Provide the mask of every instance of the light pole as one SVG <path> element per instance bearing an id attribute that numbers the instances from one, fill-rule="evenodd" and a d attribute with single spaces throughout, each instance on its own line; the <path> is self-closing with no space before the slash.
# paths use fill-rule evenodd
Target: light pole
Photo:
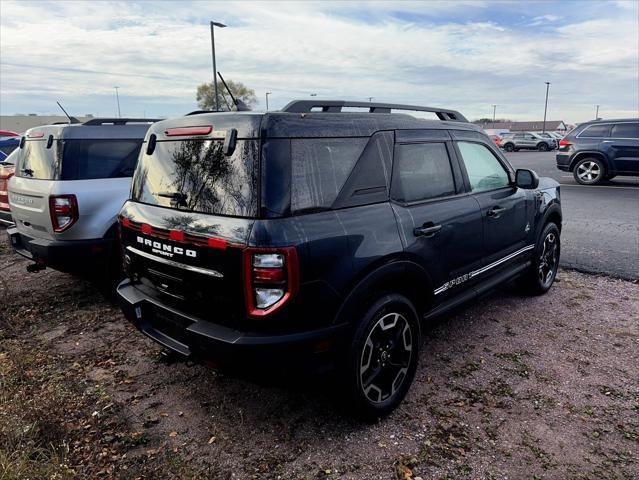
<path id="1" fill-rule="evenodd" d="M 546 121 L 547 109 L 548 97 L 550 82 L 545 82 L 546 86 L 545 109 L 544 107 L 544 118 L 543 122 L 542 133 L 545 133 Z"/>
<path id="2" fill-rule="evenodd" d="M 493 113 L 492 124 L 492 128 L 494 131 L 495 123 L 496 107 L 498 106 L 497 104 L 493 104 Z"/>
<path id="3" fill-rule="evenodd" d="M 268 97 L 272 92 L 266 92 L 265 96 L 266 98 L 266 111 L 268 111 L 269 110 Z"/>
<path id="4" fill-rule="evenodd" d="M 370 103 L 371 101 L 372 103 L 372 99 L 375 97 L 368 97 Z"/>
<path id="5" fill-rule="evenodd" d="M 118 118 L 121 118 L 120 104 L 119 100 L 119 96 L 118 91 L 119 87 L 117 86 L 114 87 L 116 94 L 116 98 L 118 110 Z"/>
<path id="6" fill-rule="evenodd" d="M 595 120 L 599 118 L 598 115 L 600 105 L 596 105 L 596 111 Z"/>
<path id="7" fill-rule="evenodd" d="M 217 82 L 216 59 L 215 54 L 214 31 L 215 26 L 222 28 L 227 27 L 224 24 L 217 22 L 210 21 L 212 52 L 213 79 L 216 111 L 219 111 L 219 103 Z"/>

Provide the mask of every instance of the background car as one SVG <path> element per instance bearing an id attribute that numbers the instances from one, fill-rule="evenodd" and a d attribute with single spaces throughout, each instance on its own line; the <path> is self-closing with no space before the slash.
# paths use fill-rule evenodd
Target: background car
<path id="1" fill-rule="evenodd" d="M 17 151 L 15 173 L 9 182 L 9 203 L 15 226 L 7 231 L 16 252 L 36 262 L 27 268 L 32 272 L 50 266 L 58 270 L 76 273 L 102 274 L 106 271 L 110 275 L 120 271 L 119 252 L 113 247 L 117 236 L 117 213 L 129 194 L 131 180 L 145 133 L 154 119 L 93 119 L 82 124 L 51 125 L 33 128 L 26 132 L 23 143 Z"/>
<path id="2" fill-rule="evenodd" d="M 0 161 L 2 161 L 18 147 L 20 143 L 20 137 L 5 137 L 0 139 Z"/>
<path id="3" fill-rule="evenodd" d="M 556 140 L 549 138 L 543 137 L 533 132 L 518 132 L 502 139 L 502 147 L 504 150 L 509 152 L 516 151 L 523 149 L 529 149 L 543 151 L 547 151 L 556 148 Z"/>
<path id="4" fill-rule="evenodd" d="M 593 185 L 616 176 L 639 176 L 639 119 L 599 120 L 583 123 L 566 135 L 559 143 L 559 150 L 555 157 L 558 170 L 572 172 L 576 181 L 584 185 Z"/>

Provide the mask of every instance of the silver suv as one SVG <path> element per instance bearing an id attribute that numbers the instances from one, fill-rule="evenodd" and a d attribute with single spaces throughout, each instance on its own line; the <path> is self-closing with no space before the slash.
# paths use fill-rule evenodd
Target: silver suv
<path id="1" fill-rule="evenodd" d="M 501 143 L 501 147 L 506 151 L 510 152 L 522 149 L 530 149 L 542 151 L 546 151 L 554 149 L 557 147 L 557 141 L 552 138 L 545 137 L 533 132 L 517 132 L 519 133 L 509 134 L 504 136 Z"/>
<path id="2" fill-rule="evenodd" d="M 93 119 L 83 124 L 48 125 L 27 130 L 16 153 L 16 170 L 8 185 L 9 206 L 16 226 L 7 230 L 12 245 L 18 253 L 34 262 L 26 268 L 30 271 L 38 271 L 48 266 L 62 271 L 102 275 L 119 271 L 119 256 L 113 247 L 117 234 L 117 214 L 129 195 L 131 181 L 143 139 L 154 119 Z"/>

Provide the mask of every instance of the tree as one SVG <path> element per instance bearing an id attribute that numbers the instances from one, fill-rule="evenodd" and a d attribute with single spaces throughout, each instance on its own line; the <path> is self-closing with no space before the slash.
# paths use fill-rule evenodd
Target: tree
<path id="1" fill-rule="evenodd" d="M 243 83 L 225 79 L 228 86 L 235 98 L 243 101 L 247 106 L 252 107 L 257 103 L 257 98 L 253 89 L 247 87 Z M 198 86 L 196 96 L 199 108 L 203 110 L 215 110 L 216 106 L 215 102 L 214 87 L 212 83 L 206 83 Z M 218 92 L 219 106 L 220 110 L 227 111 L 233 109 L 233 101 L 221 81 L 218 81 Z"/>

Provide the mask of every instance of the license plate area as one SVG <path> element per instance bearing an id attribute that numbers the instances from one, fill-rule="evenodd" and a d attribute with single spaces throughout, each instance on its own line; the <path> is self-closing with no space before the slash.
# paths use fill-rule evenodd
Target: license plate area
<path id="1" fill-rule="evenodd" d="M 184 340 L 187 335 L 186 329 L 194 322 L 184 316 L 176 314 L 168 310 L 154 306 L 148 309 L 147 322 L 155 329 L 177 340 Z"/>

